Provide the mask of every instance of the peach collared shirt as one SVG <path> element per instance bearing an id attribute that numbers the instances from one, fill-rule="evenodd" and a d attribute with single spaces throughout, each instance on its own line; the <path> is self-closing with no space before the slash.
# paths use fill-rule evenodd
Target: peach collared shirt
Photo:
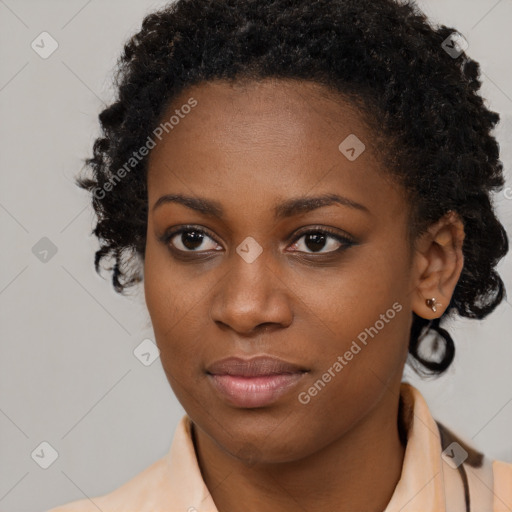
<path id="1" fill-rule="evenodd" d="M 512 464 L 485 459 L 482 467 L 473 467 L 469 464 L 471 456 L 463 461 L 465 451 L 460 444 L 453 441 L 443 451 L 439 429 L 421 393 L 410 384 L 402 383 L 400 392 L 403 405 L 402 413 L 407 435 L 407 441 L 401 477 L 384 512 L 497 512 L 512 512 Z M 200 472 L 191 435 L 191 419 L 185 414 L 178 424 L 169 452 L 146 469 L 112 492 L 99 497 L 82 499 L 52 509 L 48 512 L 218 512 Z M 468 490 L 465 494 L 461 473 L 465 473 Z"/>

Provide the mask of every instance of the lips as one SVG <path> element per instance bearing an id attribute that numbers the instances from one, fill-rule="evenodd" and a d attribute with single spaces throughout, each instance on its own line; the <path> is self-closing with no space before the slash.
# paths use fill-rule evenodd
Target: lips
<path id="1" fill-rule="evenodd" d="M 238 407 L 247 408 L 263 407 L 272 403 L 296 386 L 306 373 L 307 369 L 280 359 L 267 356 L 261 356 L 248 359 L 232 357 L 215 362 L 206 369 L 209 380 L 217 393 L 230 404 Z"/>
<path id="2" fill-rule="evenodd" d="M 234 357 L 226 358 L 215 363 L 208 367 L 206 372 L 215 375 L 227 375 L 245 377 L 257 377 L 290 373 L 297 373 L 307 370 L 299 366 L 274 357 L 262 356 L 249 359 Z"/>

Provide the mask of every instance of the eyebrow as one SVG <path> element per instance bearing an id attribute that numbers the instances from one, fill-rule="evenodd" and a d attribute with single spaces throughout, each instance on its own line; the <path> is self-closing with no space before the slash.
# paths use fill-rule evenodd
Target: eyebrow
<path id="1" fill-rule="evenodd" d="M 318 196 L 304 196 L 289 199 L 274 207 L 274 214 L 276 219 L 282 219 L 305 213 L 326 206 L 338 204 L 370 213 L 367 207 L 348 198 L 335 194 L 325 194 Z M 157 200 L 152 209 L 153 213 L 159 207 L 164 204 L 175 203 L 181 204 L 189 208 L 197 211 L 204 215 L 223 219 L 224 211 L 219 202 L 210 199 L 187 196 L 180 194 L 166 194 Z"/>

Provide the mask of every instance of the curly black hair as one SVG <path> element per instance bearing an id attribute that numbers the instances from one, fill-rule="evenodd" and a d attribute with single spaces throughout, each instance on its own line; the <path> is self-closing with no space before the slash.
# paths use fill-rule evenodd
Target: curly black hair
<path id="1" fill-rule="evenodd" d="M 100 274 L 103 259 L 113 257 L 112 284 L 118 293 L 142 280 L 148 210 L 146 180 L 147 156 L 134 158 L 164 117 L 173 99 L 189 86 L 218 79 L 234 81 L 273 78 L 308 81 L 324 85 L 352 100 L 373 126 L 375 135 L 389 142 L 383 152 L 390 174 L 402 184 L 411 204 L 410 230 L 415 237 L 449 211 L 455 211 L 465 224 L 464 267 L 450 303 L 442 317 L 429 321 L 413 313 L 408 362 L 422 375 L 441 375 L 453 361 L 455 346 L 450 334 L 440 326 L 440 321 L 455 311 L 463 317 L 482 319 L 506 297 L 503 282 L 494 268 L 508 250 L 508 236 L 494 213 L 490 193 L 498 191 L 505 185 L 498 144 L 491 132 L 500 118 L 486 107 L 480 94 L 479 64 L 467 56 L 460 46 L 454 45 L 456 30 L 446 26 L 433 26 L 412 1 L 382 0 L 180 0 L 144 17 L 140 31 L 131 37 L 118 61 L 115 75 L 116 99 L 98 115 L 103 133 L 94 142 L 92 158 L 85 159 L 88 175 L 77 177 L 77 184 L 91 193 L 97 222 L 93 232 L 101 244 L 95 256 L 95 269 Z M 435 335 L 435 344 L 444 343 L 441 360 L 427 359 L 419 348 L 428 333 Z"/>

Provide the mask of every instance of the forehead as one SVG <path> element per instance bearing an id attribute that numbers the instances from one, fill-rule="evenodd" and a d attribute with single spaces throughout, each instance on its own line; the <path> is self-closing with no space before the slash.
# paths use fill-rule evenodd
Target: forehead
<path id="1" fill-rule="evenodd" d="M 212 129 L 220 142 L 229 142 L 230 146 L 251 142 L 256 143 L 261 142 L 277 144 L 307 137 L 314 137 L 315 133 L 326 136 L 335 131 L 338 135 L 348 128 L 368 139 L 370 130 L 365 124 L 363 115 L 345 96 L 314 82 L 268 78 L 257 81 L 248 80 L 231 82 L 219 80 L 199 84 L 186 89 L 174 99 L 161 118 L 162 123 L 168 120 L 193 98 L 197 104 L 192 111 L 181 118 L 172 128 L 175 138 L 195 130 Z"/>
<path id="2" fill-rule="evenodd" d="M 267 153 L 280 146 L 289 148 L 289 153 L 304 154 L 314 148 L 314 143 L 323 140 L 332 148 L 332 143 L 344 135 L 355 134 L 371 145 L 374 135 L 365 123 L 365 119 L 360 111 L 342 95 L 315 82 L 267 78 L 259 81 L 239 81 L 231 82 L 220 80 L 203 83 L 187 88 L 176 97 L 162 115 L 158 129 L 162 133 L 156 141 L 156 147 L 151 150 L 148 168 L 154 168 L 153 162 L 162 160 L 186 145 L 192 146 L 194 150 L 188 154 L 191 159 L 207 150 L 212 154 L 214 149 L 234 151 L 238 149 L 246 152 L 251 147 L 264 146 Z M 188 107 L 191 102 L 196 105 L 192 108 Z"/>
<path id="3" fill-rule="evenodd" d="M 261 200 L 287 192 L 291 195 L 303 195 L 313 190 L 321 193 L 337 191 L 351 193 L 355 202 L 365 198 L 376 200 L 390 181 L 382 169 L 374 143 L 374 136 L 358 109 L 342 96 L 317 83 L 269 79 L 256 82 L 235 82 L 217 81 L 200 84 L 184 90 L 172 103 L 161 119 L 164 123 L 174 115 L 174 120 L 151 151 L 148 163 L 148 188 L 150 208 L 162 193 L 182 193 L 220 198 L 227 201 L 246 201 L 248 195 Z M 347 149 L 360 153 L 355 159 L 348 158 Z M 192 109 L 183 108 L 192 101 L 196 103 Z"/>

